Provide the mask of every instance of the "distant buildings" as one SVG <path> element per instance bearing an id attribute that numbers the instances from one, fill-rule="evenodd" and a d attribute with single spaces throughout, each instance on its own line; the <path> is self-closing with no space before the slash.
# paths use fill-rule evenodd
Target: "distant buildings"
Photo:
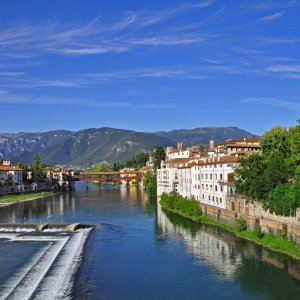
<path id="1" fill-rule="evenodd" d="M 169 193 L 174 191 L 185 197 L 193 197 L 199 202 L 221 208 L 226 208 L 226 197 L 236 192 L 233 184 L 234 180 L 234 169 L 238 164 L 239 156 L 244 155 L 249 152 L 256 152 L 260 150 L 260 138 L 252 137 L 236 140 L 228 140 L 220 143 L 215 147 L 213 139 L 210 142 L 210 146 L 207 150 L 196 146 L 183 149 L 182 143 L 178 143 L 176 148 L 169 147 L 165 149 L 166 155 L 166 160 L 161 163 L 161 169 L 157 169 L 157 189 L 158 195 L 165 193 Z"/>
<path id="2" fill-rule="evenodd" d="M 11 165 L 11 161 L 9 160 L 4 160 L 2 164 L 1 166 L 0 164 L 0 184 L 5 185 L 16 184 L 14 185 L 22 184 L 22 169 L 21 169 L 16 166 Z"/>

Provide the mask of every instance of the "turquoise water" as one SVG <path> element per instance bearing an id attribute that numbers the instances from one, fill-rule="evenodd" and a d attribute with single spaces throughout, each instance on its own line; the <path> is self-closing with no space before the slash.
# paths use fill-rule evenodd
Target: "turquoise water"
<path id="1" fill-rule="evenodd" d="M 33 202 L 22 203 L 0 209 L 0 222 L 31 223 L 49 222 L 56 223 L 88 223 L 97 225 L 86 243 L 82 263 L 76 275 L 72 278 L 73 284 L 71 298 L 76 299 L 300 299 L 300 267 L 298 263 L 286 257 L 264 250 L 249 242 L 243 241 L 220 229 L 193 223 L 180 217 L 166 213 L 153 201 L 149 200 L 146 193 L 135 188 L 129 190 L 122 188 L 114 190 L 109 184 L 100 191 L 97 185 L 90 185 L 87 191 L 85 185 L 79 183 L 76 192 L 64 194 Z M 2 256 L 0 260 L 1 280 L 12 275 L 14 271 L 21 267 L 17 261 L 7 264 L 3 274 L 2 266 L 10 252 L 3 241 L 0 247 Z M 28 256 L 35 251 L 36 244 L 28 244 L 23 252 Z"/>

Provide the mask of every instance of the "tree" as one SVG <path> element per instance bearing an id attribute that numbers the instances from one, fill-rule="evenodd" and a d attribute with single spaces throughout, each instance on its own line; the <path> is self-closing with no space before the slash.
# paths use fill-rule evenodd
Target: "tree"
<path id="1" fill-rule="evenodd" d="M 97 164 L 89 171 L 94 172 L 108 172 L 113 170 L 107 165 L 101 164 Z"/>
<path id="2" fill-rule="evenodd" d="M 264 160 L 265 164 L 265 167 L 263 171 L 263 178 L 265 185 L 264 191 L 265 189 L 266 193 L 268 193 L 274 188 L 278 185 L 281 184 L 287 183 L 290 177 L 291 177 L 291 173 L 289 169 L 289 165 L 286 160 L 285 161 L 281 153 L 276 152 L 272 152 L 268 157 L 268 158 Z"/>
<path id="3" fill-rule="evenodd" d="M 135 155 L 136 166 L 138 167 L 138 168 L 146 165 L 146 164 L 148 160 L 149 156 L 147 153 L 143 152 L 140 152 Z"/>
<path id="4" fill-rule="evenodd" d="M 300 165 L 300 119 L 298 119 L 298 122 L 299 124 L 290 128 L 289 133 L 289 140 L 291 155 L 291 163 L 296 166 L 299 165 Z"/>
<path id="5" fill-rule="evenodd" d="M 154 167 L 155 169 L 160 168 L 161 161 L 165 160 L 166 156 L 164 148 L 161 146 L 156 146 L 153 151 L 152 154 Z"/>
<path id="6" fill-rule="evenodd" d="M 259 199 L 265 199 L 267 196 L 267 192 L 265 188 L 265 184 L 263 175 L 266 165 L 261 154 L 253 153 L 239 160 L 239 166 L 235 170 L 235 183 L 237 192 L 248 196 L 252 198 Z"/>
<path id="7" fill-rule="evenodd" d="M 289 132 L 286 127 L 279 126 L 275 126 L 277 127 L 274 127 L 270 130 L 266 132 L 265 133 L 262 138 L 260 143 L 262 151 L 263 156 L 266 157 L 270 155 L 274 152 L 280 153 L 284 158 L 287 158 L 290 154 L 290 145 Z"/>
<path id="8" fill-rule="evenodd" d="M 39 155 L 36 155 L 33 160 L 32 167 L 32 178 L 34 182 L 43 181 L 45 180 L 46 176 L 46 167 L 44 163 L 42 163 L 42 162 Z"/>
<path id="9" fill-rule="evenodd" d="M 155 173 L 151 171 L 147 171 L 144 175 L 144 185 L 145 189 L 148 193 L 150 198 L 154 199 L 157 195 L 157 184 L 156 175 Z"/>
<path id="10" fill-rule="evenodd" d="M 27 181 L 27 178 L 28 168 L 24 163 L 23 161 L 22 161 L 18 163 L 18 166 L 21 170 L 22 168 L 22 180 L 23 182 Z"/>

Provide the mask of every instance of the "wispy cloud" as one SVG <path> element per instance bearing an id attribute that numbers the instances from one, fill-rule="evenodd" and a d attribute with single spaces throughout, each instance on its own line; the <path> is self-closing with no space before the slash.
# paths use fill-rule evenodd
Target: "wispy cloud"
<path id="1" fill-rule="evenodd" d="M 261 19 L 257 20 L 260 22 L 272 22 L 281 18 L 284 14 L 284 12 L 277 12 L 272 14 L 259 18 Z"/>
<path id="2" fill-rule="evenodd" d="M 101 108 L 108 108 L 123 109 L 127 108 L 134 109 L 169 109 L 174 107 L 174 103 L 162 103 L 150 102 L 142 104 L 135 104 L 130 101 L 107 100 L 84 98 L 73 97 L 53 96 L 37 96 L 28 94 L 26 95 L 13 94 L 8 91 L 4 91 L 0 90 L 0 104 L 11 104 L 34 105 L 38 105 L 73 106 L 79 106 Z"/>
<path id="3" fill-rule="evenodd" d="M 292 110 L 298 112 L 300 112 L 300 103 L 273 98 L 247 98 L 242 100 L 239 102 L 244 103 L 255 104 L 272 106 Z"/>
<path id="4" fill-rule="evenodd" d="M 267 67 L 266 70 L 269 73 L 275 74 L 279 74 L 281 77 L 295 79 L 300 79 L 300 65 L 274 65 Z"/>

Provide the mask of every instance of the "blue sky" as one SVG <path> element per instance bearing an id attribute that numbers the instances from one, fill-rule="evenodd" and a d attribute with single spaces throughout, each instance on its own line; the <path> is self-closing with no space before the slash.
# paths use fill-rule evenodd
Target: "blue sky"
<path id="1" fill-rule="evenodd" d="M 56 129 L 76 130 L 86 128 L 105 126 L 143 131 L 151 131 L 208 126 L 238 126 L 259 135 L 276 124 L 287 126 L 293 125 L 300 116 L 300 1 L 240 0 L 221 1 L 217 0 L 187 1 L 140 1 L 54 0 L 0 0 L 0 132 L 41 131 Z"/>

